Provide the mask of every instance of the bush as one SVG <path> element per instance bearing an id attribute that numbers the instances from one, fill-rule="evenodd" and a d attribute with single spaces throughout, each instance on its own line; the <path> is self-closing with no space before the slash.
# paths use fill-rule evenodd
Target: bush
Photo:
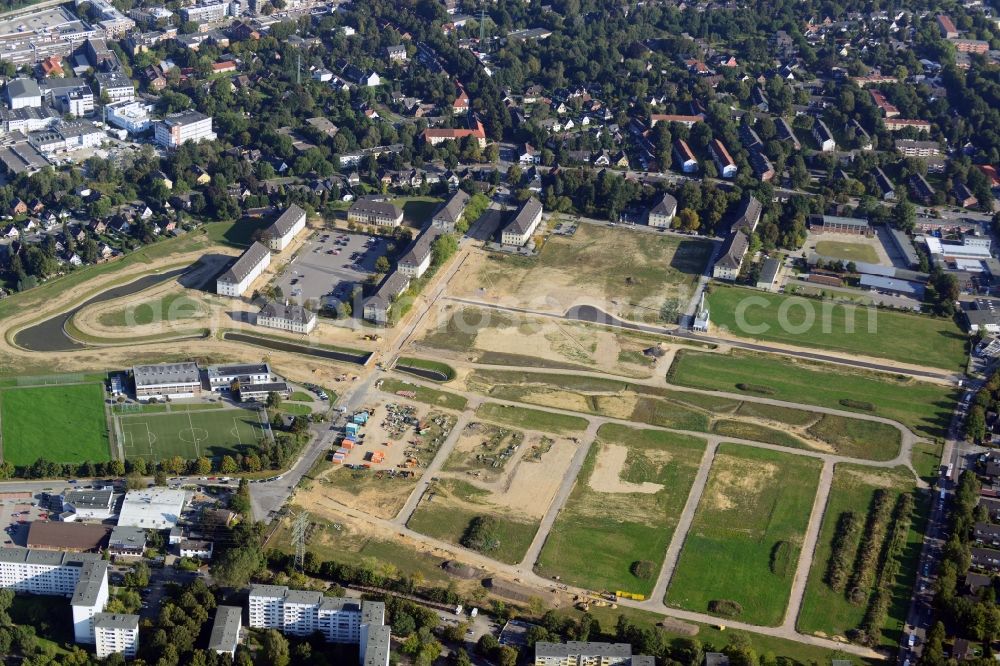
<path id="1" fill-rule="evenodd" d="M 709 602 L 708 609 L 711 613 L 727 617 L 738 617 L 743 611 L 742 606 L 736 601 L 722 599 L 724 600 L 713 600 Z"/>
<path id="2" fill-rule="evenodd" d="M 769 567 L 772 573 L 783 578 L 788 576 L 793 567 L 793 550 L 791 544 L 787 541 L 782 540 L 774 544 L 771 551 Z"/>
<path id="3" fill-rule="evenodd" d="M 872 412 L 876 412 L 876 408 L 874 404 L 870 402 L 845 398 L 839 400 L 839 404 L 845 407 Z"/>
<path id="4" fill-rule="evenodd" d="M 630 570 L 633 575 L 638 578 L 644 580 L 648 580 L 652 578 L 655 572 L 655 567 L 652 562 L 644 560 L 640 560 L 632 563 Z"/>
<path id="5" fill-rule="evenodd" d="M 741 391 L 766 395 L 771 395 L 775 394 L 775 390 L 769 386 L 746 383 L 739 383 L 735 385 Z"/>
<path id="6" fill-rule="evenodd" d="M 476 516 L 470 522 L 460 541 L 462 546 L 485 553 L 489 553 L 498 549 L 500 545 L 500 526 L 498 521 L 490 516 Z"/>
<path id="7" fill-rule="evenodd" d="M 828 564 L 825 579 L 829 587 L 836 592 L 843 592 L 851 573 L 851 557 L 862 528 L 862 522 L 859 516 L 853 512 L 842 512 L 839 517 Z"/>
<path id="8" fill-rule="evenodd" d="M 857 605 L 862 604 L 868 597 L 870 589 L 874 581 L 877 567 L 892 511 L 892 505 L 888 492 L 882 488 L 875 492 L 869 514 L 868 519 L 856 559 L 848 597 L 850 602 Z"/>
<path id="9" fill-rule="evenodd" d="M 896 504 L 890 533 L 886 541 L 876 588 L 860 628 L 864 645 L 877 646 L 881 641 L 881 633 L 887 617 L 892 598 L 892 585 L 899 572 L 902 556 L 906 545 L 914 504 L 913 496 L 908 493 L 900 496 Z"/>

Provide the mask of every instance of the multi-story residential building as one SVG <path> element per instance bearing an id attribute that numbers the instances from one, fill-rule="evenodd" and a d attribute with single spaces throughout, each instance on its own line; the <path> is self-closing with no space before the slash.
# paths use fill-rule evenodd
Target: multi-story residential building
<path id="1" fill-rule="evenodd" d="M 102 96 L 106 95 L 110 102 L 133 101 L 135 98 L 135 86 L 131 79 L 121 71 L 117 70 L 109 72 L 99 72 L 94 76 L 98 87 L 98 94 Z"/>
<path id="2" fill-rule="evenodd" d="M 673 146 L 673 155 L 675 160 L 680 167 L 683 173 L 693 173 L 697 172 L 699 167 L 698 162 L 687 143 L 682 139 L 675 139 Z"/>
<path id="3" fill-rule="evenodd" d="M 819 145 L 822 152 L 831 152 L 836 150 L 836 142 L 832 133 L 822 119 L 816 119 L 813 126 L 812 131 L 813 136 Z"/>
<path id="4" fill-rule="evenodd" d="M 239 298 L 247 291 L 255 279 L 261 275 L 265 269 L 270 264 L 271 256 L 270 250 L 259 242 L 254 242 L 237 260 L 232 267 L 217 278 L 217 294 Z"/>
<path id="5" fill-rule="evenodd" d="M 8 133 L 18 131 L 26 133 L 51 128 L 60 122 L 61 118 L 58 112 L 50 107 L 23 107 L 14 110 L 4 108 L 0 109 L 0 129 L 4 133 Z"/>
<path id="6" fill-rule="evenodd" d="M 182 7 L 179 11 L 184 22 L 202 23 L 221 20 L 230 15 L 231 2 L 205 2 L 191 6 Z"/>
<path id="7" fill-rule="evenodd" d="M 940 145 L 934 141 L 925 141 L 905 139 L 899 139 L 894 142 L 897 150 L 906 157 L 928 157 L 940 155 L 941 151 Z"/>
<path id="8" fill-rule="evenodd" d="M 364 666 L 384 666 L 388 665 L 390 628 L 385 625 L 385 608 L 383 603 L 325 596 L 317 592 L 290 590 L 286 586 L 253 585 L 249 594 L 249 626 L 255 628 L 273 629 L 293 635 L 306 636 L 318 632 L 323 635 L 327 642 L 357 644 L 360 649 L 360 663 Z"/>
<path id="9" fill-rule="evenodd" d="M 233 606 L 218 606 L 209 641 L 208 649 L 220 654 L 229 654 L 231 658 L 235 658 L 235 652 L 239 641 L 242 624 L 242 608 Z"/>
<path id="10" fill-rule="evenodd" d="M 722 280 L 735 281 L 739 275 L 744 257 L 749 246 L 749 236 L 741 228 L 730 233 L 723 245 L 721 253 L 713 268 L 713 278 Z"/>
<path id="11" fill-rule="evenodd" d="M 99 613 L 94 617 L 95 645 L 96 655 L 100 658 L 106 658 L 112 654 L 118 653 L 130 659 L 135 657 L 138 649 L 138 631 L 139 616 L 135 615 L 104 613 Z"/>
<path id="12" fill-rule="evenodd" d="M 378 324 L 387 324 L 389 319 L 392 303 L 409 288 L 410 278 L 405 274 L 397 270 L 388 275 L 375 293 L 364 303 L 363 315 L 365 319 Z"/>
<path id="13" fill-rule="evenodd" d="M 95 616 L 102 612 L 109 598 L 108 575 L 108 561 L 98 560 L 83 563 L 80 573 L 80 577 L 73 594 L 71 601 L 71 605 L 74 628 L 74 642 L 91 644 L 95 643 Z"/>
<path id="14" fill-rule="evenodd" d="M 666 114 L 650 114 L 650 126 L 653 127 L 660 122 L 675 122 L 684 125 L 689 128 L 699 122 L 703 122 L 704 118 L 702 115 L 688 115 Z"/>
<path id="15" fill-rule="evenodd" d="M 557 643 L 538 641 L 535 646 L 535 666 L 652 666 L 655 662 L 653 656 L 633 655 L 631 645 L 624 643 L 614 643 L 571 641 L 564 643 Z"/>
<path id="16" fill-rule="evenodd" d="M 151 398 L 164 399 L 175 399 L 199 396 L 202 391 L 202 383 L 200 371 L 197 364 L 192 362 L 134 366 L 132 371 L 136 389 L 136 396 L 139 401 L 145 402 Z"/>
<path id="17" fill-rule="evenodd" d="M 174 149 L 189 141 L 215 140 L 217 136 L 213 129 L 213 121 L 211 117 L 193 110 L 187 110 L 168 115 L 154 125 L 154 136 L 157 143 L 169 149 Z"/>
<path id="18" fill-rule="evenodd" d="M 376 201 L 365 199 L 361 199 L 352 204 L 348 212 L 348 220 L 357 223 L 378 226 L 398 227 L 403 223 L 403 211 L 392 203 Z"/>
<path id="19" fill-rule="evenodd" d="M 431 223 L 434 228 L 446 232 L 454 232 L 457 224 L 461 218 L 468 203 L 470 196 L 462 190 L 456 190 L 451 196 L 446 203 L 439 208 L 437 212 L 433 215 Z"/>
<path id="20" fill-rule="evenodd" d="M 949 41 L 956 49 L 959 53 L 969 53 L 984 54 L 989 51 L 989 42 L 983 40 L 969 39 L 954 39 Z"/>
<path id="21" fill-rule="evenodd" d="M 925 131 L 929 132 L 931 128 L 931 124 L 926 120 L 908 119 L 894 118 L 892 119 L 885 119 L 884 123 L 888 131 L 897 131 L 912 127 L 918 131 Z"/>
<path id="22" fill-rule="evenodd" d="M 426 128 L 422 136 L 424 140 L 434 146 L 447 141 L 456 141 L 461 140 L 467 137 L 471 137 L 476 139 L 481 148 L 485 148 L 487 143 L 485 131 L 482 124 L 479 120 L 475 120 L 472 128 L 465 129 L 459 128 Z"/>
<path id="23" fill-rule="evenodd" d="M 316 314 L 299 305 L 283 303 L 276 301 L 268 301 L 261 309 L 257 316 L 256 323 L 262 326 L 304 334 L 310 333 L 315 327 L 317 323 L 317 318 Z"/>
<path id="24" fill-rule="evenodd" d="M 912 197 L 925 204 L 929 204 L 933 203 L 936 192 L 923 175 L 919 174 L 911 174 L 909 181 Z"/>
<path id="25" fill-rule="evenodd" d="M 876 185 L 879 189 L 881 198 L 886 201 L 895 201 L 897 197 L 894 186 L 888 177 L 880 167 L 876 167 L 873 175 Z"/>
<path id="26" fill-rule="evenodd" d="M 959 32 L 949 16 L 941 14 L 937 16 L 937 21 L 940 32 L 945 39 L 957 39 L 959 36 Z"/>
<path id="27" fill-rule="evenodd" d="M 664 193 L 652 208 L 648 211 L 647 220 L 648 226 L 659 228 L 666 228 L 671 226 L 677 211 L 677 199 L 668 193 Z"/>
<path id="28" fill-rule="evenodd" d="M 542 220 L 543 207 L 540 201 L 534 197 L 530 197 L 523 203 L 514 216 L 501 231 L 501 241 L 502 245 L 522 246 L 526 245 Z"/>
<path id="29" fill-rule="evenodd" d="M 898 117 L 900 113 L 897 107 L 888 101 L 884 94 L 881 91 L 872 89 L 870 94 L 874 103 L 881 113 L 886 118 L 893 118 Z"/>
<path id="30" fill-rule="evenodd" d="M 39 86 L 45 100 L 55 107 L 59 108 L 61 112 L 81 117 L 92 112 L 94 108 L 94 97 L 93 92 L 85 80 L 81 78 L 50 78 L 43 81 Z"/>
<path id="31" fill-rule="evenodd" d="M 737 173 L 737 166 L 734 161 L 725 145 L 718 139 L 713 139 L 709 146 L 709 151 L 718 171 L 720 177 L 727 179 L 731 179 L 735 177 Z"/>
<path id="32" fill-rule="evenodd" d="M 269 248 L 273 252 L 279 252 L 285 249 L 298 233 L 305 228 L 306 220 L 306 214 L 304 210 L 293 203 L 264 231 L 267 235 Z"/>
<path id="33" fill-rule="evenodd" d="M 397 270 L 409 278 L 420 278 L 430 266 L 432 258 L 432 247 L 434 242 L 443 232 L 433 227 L 428 227 L 416 238 L 409 249 L 397 262 Z"/>

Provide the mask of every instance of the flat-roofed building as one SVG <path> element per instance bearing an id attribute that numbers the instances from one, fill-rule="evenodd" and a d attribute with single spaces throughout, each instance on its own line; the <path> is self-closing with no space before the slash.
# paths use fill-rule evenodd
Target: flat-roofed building
<path id="1" fill-rule="evenodd" d="M 348 211 L 348 220 L 357 223 L 378 226 L 399 227 L 403 222 L 403 211 L 392 203 L 363 199 L 355 202 Z"/>
<path id="2" fill-rule="evenodd" d="M 233 606 L 218 606 L 216 612 L 208 645 L 208 649 L 219 654 L 229 654 L 231 658 L 235 657 L 236 648 L 239 642 L 242 625 L 242 608 Z"/>
<path id="3" fill-rule="evenodd" d="M 64 510 L 74 513 L 78 519 L 89 520 L 104 520 L 114 515 L 114 508 L 115 504 L 114 491 L 110 489 L 80 489 L 68 491 L 61 496 Z"/>
<path id="4" fill-rule="evenodd" d="M 96 655 L 102 659 L 116 653 L 121 654 L 128 659 L 135 658 L 139 643 L 139 615 L 100 613 L 94 617 L 95 647 Z"/>
<path id="5" fill-rule="evenodd" d="M 146 546 L 146 530 L 142 528 L 118 525 L 113 528 L 110 535 L 108 545 L 108 551 L 111 556 L 117 559 L 139 558 L 144 555 Z"/>
<path id="6" fill-rule="evenodd" d="M 99 72 L 94 75 L 98 90 L 98 95 L 102 97 L 106 95 L 111 102 L 134 101 L 136 95 L 135 86 L 131 79 L 123 72 L 119 70 L 108 72 Z"/>
<path id="7" fill-rule="evenodd" d="M 883 120 L 888 131 L 899 131 L 908 128 L 912 128 L 918 131 L 922 131 L 929 132 L 931 128 L 930 122 L 924 120 L 895 118 Z"/>
<path id="8" fill-rule="evenodd" d="M 210 387 L 213 392 L 225 393 L 230 391 L 230 387 L 234 381 L 249 385 L 253 384 L 268 383 L 277 380 L 268 363 L 257 363 L 255 364 L 239 364 L 210 366 L 206 371 Z"/>
<path id="9" fill-rule="evenodd" d="M 684 125 L 689 128 L 699 122 L 703 122 L 704 118 L 702 115 L 658 114 L 650 114 L 650 126 L 653 127 L 660 122 L 665 122 L 670 123 L 675 122 Z"/>
<path id="10" fill-rule="evenodd" d="M 193 110 L 187 110 L 167 115 L 162 121 L 157 122 L 154 127 L 155 140 L 160 145 L 170 149 L 174 149 L 190 141 L 196 142 L 204 140 L 209 141 L 215 140 L 217 136 L 213 129 L 213 121 L 212 117 Z"/>
<path id="11" fill-rule="evenodd" d="M 159 530 L 169 529 L 177 524 L 186 500 L 186 492 L 178 489 L 162 488 L 148 488 L 141 490 L 133 490 L 126 493 L 124 501 L 118 522 L 119 525 Z"/>
<path id="12" fill-rule="evenodd" d="M 300 305 L 283 303 L 276 301 L 268 301 L 258 313 L 256 321 L 257 325 L 304 334 L 308 334 L 314 329 L 317 323 L 317 315 Z"/>
<path id="13" fill-rule="evenodd" d="M 543 207 L 540 201 L 534 197 L 530 197 L 520 207 L 514 216 L 501 231 L 501 241 L 502 245 L 522 246 L 526 245 L 542 220 Z"/>
<path id="14" fill-rule="evenodd" d="M 255 241 L 236 261 L 229 269 L 217 278 L 216 284 L 217 294 L 239 298 L 249 289 L 255 279 L 260 276 L 270 263 L 271 253 L 267 247 L 260 243 Z"/>
<path id="15" fill-rule="evenodd" d="M 99 560 L 84 562 L 81 567 L 80 576 L 70 601 L 74 626 L 74 642 L 91 644 L 95 644 L 95 617 L 102 612 L 108 601 L 109 595 L 108 575 L 109 565 L 107 561 Z"/>
<path id="16" fill-rule="evenodd" d="M 301 230 L 305 229 L 306 219 L 306 211 L 292 203 L 265 231 L 268 237 L 269 249 L 273 252 L 283 251 Z"/>
<path id="17" fill-rule="evenodd" d="M 100 556 L 92 553 L 71 553 L 52 551 L 38 551 L 22 548 L 5 547 L 0 549 L 0 587 L 9 588 L 21 593 L 69 597 L 73 595 L 85 562 L 99 561 Z"/>
<path id="18" fill-rule="evenodd" d="M 8 82 L 6 89 L 6 96 L 10 109 L 16 109 L 28 107 L 41 107 L 43 96 L 38 84 L 34 79 L 26 78 L 15 78 Z"/>
<path id="19" fill-rule="evenodd" d="M 627 643 L 615 643 L 572 641 L 557 643 L 540 641 L 535 644 L 535 666 L 645 666 L 653 658 L 640 655 L 632 656 L 632 646 Z"/>
<path id="20" fill-rule="evenodd" d="M 836 233 L 869 236 L 874 234 L 867 219 L 828 215 L 810 215 L 807 219 L 809 230 L 814 233 Z"/>
<path id="21" fill-rule="evenodd" d="M 200 395 L 202 391 L 202 384 L 201 373 L 196 363 L 190 362 L 134 366 L 132 371 L 136 389 L 137 400 L 144 402 L 152 398 L 163 399 L 173 399 L 194 397 Z"/>
<path id="22" fill-rule="evenodd" d="M 906 157 L 927 157 L 936 156 L 941 154 L 940 144 L 934 141 L 926 141 L 906 139 L 898 139 L 894 142 L 897 150 Z"/>
<path id="23" fill-rule="evenodd" d="M 36 520 L 29 524 L 27 547 L 31 549 L 37 549 L 82 552 L 95 552 L 106 546 L 111 527 L 105 525 L 55 521 L 42 521 Z"/>

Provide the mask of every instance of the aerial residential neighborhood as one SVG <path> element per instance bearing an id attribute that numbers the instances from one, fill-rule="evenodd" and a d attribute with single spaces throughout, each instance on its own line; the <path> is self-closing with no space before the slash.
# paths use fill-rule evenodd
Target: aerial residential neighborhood
<path id="1" fill-rule="evenodd" d="M 995 2 L 784 3 L 425 0 L 44 1 L 0 5 L 0 661 L 4 664 L 360 664 L 364 666 L 859 666 L 891 661 L 906 666 L 994 663 L 1000 546 L 1000 12 Z"/>

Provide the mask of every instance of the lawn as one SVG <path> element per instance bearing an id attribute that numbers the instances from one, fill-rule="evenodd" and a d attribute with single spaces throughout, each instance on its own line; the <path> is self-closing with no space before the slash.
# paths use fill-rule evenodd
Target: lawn
<path id="1" fill-rule="evenodd" d="M 816 243 L 815 253 L 825 257 L 840 259 L 846 262 L 854 261 L 875 264 L 879 264 L 879 256 L 875 249 L 868 244 L 862 243 L 821 240 Z"/>
<path id="2" fill-rule="evenodd" d="M 700 612 L 713 612 L 713 602 L 724 601 L 734 602 L 742 608 L 731 617 L 749 623 L 772 626 L 780 624 L 785 611 L 800 550 L 815 495 L 821 464 L 809 458 L 723 443 L 719 448 L 702 498 L 687 536 L 665 600 L 670 605 Z"/>
<path id="3" fill-rule="evenodd" d="M 199 412 L 130 415 L 118 417 L 123 438 L 126 459 L 144 458 L 148 460 L 158 460 L 179 456 L 185 459 L 191 459 L 203 456 L 216 458 L 237 453 L 248 453 L 255 449 L 264 432 L 260 417 L 257 412 L 242 409 L 228 409 Z"/>
<path id="4" fill-rule="evenodd" d="M 88 461 L 105 461 L 110 459 L 108 428 L 103 405 L 104 393 L 101 384 L 79 384 L 73 385 L 10 389 L 0 392 L 0 421 L 2 425 L 3 459 L 15 465 L 28 465 L 41 457 L 60 463 L 78 463 Z"/>
<path id="5" fill-rule="evenodd" d="M 423 534 L 458 545 L 473 519 L 478 516 L 489 516 L 497 521 L 497 542 L 494 549 L 482 551 L 484 555 L 509 564 L 519 563 L 528 549 L 538 528 L 538 522 L 513 517 L 508 510 L 487 503 L 488 492 L 460 480 L 446 479 L 436 483 L 424 497 L 407 523 L 407 527 Z"/>
<path id="6" fill-rule="evenodd" d="M 775 356 L 734 351 L 730 354 L 713 354 L 681 350 L 668 372 L 669 381 L 679 385 L 712 390 L 739 392 L 738 384 L 752 384 L 750 394 L 760 396 L 759 389 L 767 389 L 763 397 L 877 415 L 898 421 L 920 434 L 936 437 L 946 433 L 957 396 L 956 389 L 909 378 Z"/>
<path id="7" fill-rule="evenodd" d="M 223 226 L 212 227 L 208 229 L 209 238 L 216 243 L 241 248 L 245 248 L 250 245 L 255 232 L 263 230 L 272 224 L 274 220 L 270 217 L 257 217 L 253 218 L 247 217 L 234 223 Z"/>
<path id="8" fill-rule="evenodd" d="M 863 521 L 867 516 L 876 488 L 890 489 L 893 504 L 900 493 L 913 491 L 914 487 L 912 475 L 905 469 L 881 470 L 852 465 L 837 465 L 809 577 L 805 595 L 797 624 L 799 630 L 807 634 L 821 632 L 827 636 L 845 636 L 848 631 L 861 625 L 868 605 L 853 605 L 847 600 L 844 592 L 837 592 L 830 588 L 824 580 L 838 523 L 843 512 L 854 512 Z M 912 559 L 919 554 L 922 524 L 915 514 L 911 527 L 905 558 L 895 588 L 888 621 L 883 634 L 883 646 L 891 647 L 899 644 L 901 627 L 905 619 L 917 563 Z M 852 543 L 852 553 L 856 551 L 857 543 Z M 921 503 L 918 499 L 918 512 Z"/>
<path id="9" fill-rule="evenodd" d="M 557 517 L 537 562 L 536 571 L 547 578 L 558 574 L 565 582 L 595 590 L 620 590 L 647 595 L 651 592 L 704 451 L 705 440 L 661 431 L 635 429 L 608 423 L 599 430 L 598 438 L 588 454 L 569 499 Z M 609 454 L 623 446 L 628 453 L 616 476 L 609 467 Z M 652 574 L 642 577 L 633 574 L 632 565 L 639 561 L 651 563 Z M 640 492 L 631 484 L 648 484 L 661 486 L 654 492 Z"/>
<path id="10" fill-rule="evenodd" d="M 406 221 L 421 227 L 426 224 L 442 202 L 440 198 L 425 196 L 413 196 L 411 197 L 402 197 L 394 199 L 390 202 L 402 209 Z"/>
<path id="11" fill-rule="evenodd" d="M 400 391 L 408 391 L 414 394 L 413 399 L 434 406 L 459 411 L 464 411 L 467 405 L 467 398 L 453 393 L 438 390 L 390 378 L 381 380 L 381 390 L 392 393 Z"/>
<path id="12" fill-rule="evenodd" d="M 952 320 L 836 303 L 800 297 L 768 293 L 740 287 L 714 286 L 708 297 L 713 325 L 726 328 L 730 334 L 741 337 L 854 354 L 885 358 L 915 365 L 954 370 L 964 369 L 966 361 L 966 336 Z"/>
<path id="13" fill-rule="evenodd" d="M 478 417 L 489 421 L 529 430 L 534 430 L 557 434 L 575 433 L 584 431 L 588 426 L 588 421 L 581 417 L 548 412 L 510 405 L 503 405 L 496 403 L 483 403 L 475 412 Z"/>
<path id="14" fill-rule="evenodd" d="M 838 455 L 875 460 L 891 460 L 899 453 L 901 442 L 900 430 L 888 424 L 827 414 L 821 417 L 817 422 L 808 428 L 807 433 L 829 444 Z"/>
<path id="15" fill-rule="evenodd" d="M 289 401 L 300 402 L 313 402 L 314 400 L 313 396 L 307 393 L 299 391 L 295 391 L 287 398 Z"/>
<path id="16" fill-rule="evenodd" d="M 311 414 L 313 410 L 311 406 L 304 404 L 294 403 L 296 402 L 283 401 L 278 409 L 278 411 L 294 416 L 305 416 Z"/>
<path id="17" fill-rule="evenodd" d="M 478 283 L 492 294 L 512 296 L 514 303 L 537 302 L 539 285 L 545 285 L 550 307 L 565 307 L 584 295 L 626 318 L 647 321 L 659 321 L 659 314 L 666 298 L 688 298 L 712 253 L 713 243 L 702 239 L 650 234 L 582 223 L 573 237 L 553 236 L 548 239 L 536 261 L 512 261 L 508 259 L 486 262 L 480 271 Z"/>
<path id="18" fill-rule="evenodd" d="M 170 294 L 162 298 L 129 305 L 125 309 L 104 313 L 99 316 L 100 324 L 106 326 L 120 327 L 144 325 L 155 323 L 164 323 L 187 319 L 197 318 L 205 313 L 204 309 L 198 302 L 183 294 Z"/>

